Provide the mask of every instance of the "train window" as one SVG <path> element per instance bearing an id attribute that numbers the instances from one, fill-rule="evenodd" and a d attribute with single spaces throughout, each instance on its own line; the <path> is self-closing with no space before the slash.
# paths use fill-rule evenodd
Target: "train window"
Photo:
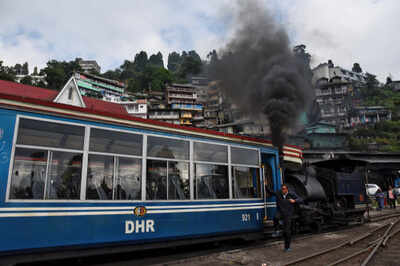
<path id="1" fill-rule="evenodd" d="M 130 158 L 118 157 L 118 174 L 116 179 L 116 183 L 114 195 L 114 199 L 119 200 L 141 200 L 141 165 L 142 159 Z"/>
<path id="2" fill-rule="evenodd" d="M 195 174 L 196 178 L 195 187 L 195 195 L 196 199 L 225 199 L 229 198 L 229 190 L 228 171 L 228 167 L 221 165 L 199 164 L 195 164 Z"/>
<path id="3" fill-rule="evenodd" d="M 235 147 L 231 147 L 231 161 L 233 164 L 252 165 L 259 165 L 259 155 L 257 150 L 240 148 Z"/>
<path id="4" fill-rule="evenodd" d="M 16 148 L 12 173 L 11 181 L 10 194 L 9 199 L 43 199 L 44 195 L 44 186 L 46 178 L 46 172 L 48 152 L 43 150 L 20 148 Z"/>
<path id="5" fill-rule="evenodd" d="M 147 160 L 147 181 L 146 183 L 147 199 L 152 200 L 160 200 L 164 199 L 173 200 L 182 200 L 190 198 L 189 169 L 189 164 L 185 162 L 168 161 L 154 160 Z"/>
<path id="6" fill-rule="evenodd" d="M 147 160 L 147 167 L 146 190 L 146 196 L 148 200 L 167 200 L 167 161 L 151 160 Z"/>
<path id="7" fill-rule="evenodd" d="M 175 200 L 185 199 L 189 199 L 190 197 L 189 171 L 189 167 L 188 163 L 183 162 L 179 162 L 169 161 L 168 164 L 168 199 L 170 200 L 177 199 Z"/>
<path id="8" fill-rule="evenodd" d="M 19 121 L 19 130 L 17 140 L 17 144 L 30 145 L 49 147 L 61 148 L 66 149 L 73 149 L 80 150 L 83 148 L 84 134 L 84 127 L 50 122 L 29 119 L 21 118 Z"/>
<path id="9" fill-rule="evenodd" d="M 133 155 L 142 156 L 142 135 L 100 129 L 92 128 L 90 136 L 90 151 L 99 152 L 119 154 Z"/>
<path id="10" fill-rule="evenodd" d="M 232 175 L 233 197 L 236 198 L 257 198 L 261 197 L 260 191 L 259 176 L 260 173 L 259 168 L 241 167 L 232 167 Z"/>
<path id="11" fill-rule="evenodd" d="M 195 142 L 194 145 L 194 160 L 199 161 L 211 162 L 226 163 L 228 162 L 228 159 L 227 146 L 223 145 L 210 144 L 210 143 Z"/>
<path id="12" fill-rule="evenodd" d="M 110 156 L 98 155 L 93 155 L 89 155 L 87 173 L 87 185 L 86 198 L 91 199 L 108 200 L 112 199 L 112 193 L 114 173 L 114 157 Z"/>
<path id="13" fill-rule="evenodd" d="M 149 136 L 147 140 L 147 156 L 150 157 L 169 158 L 173 159 L 188 160 L 189 158 L 189 142 L 181 140 L 168 138 Z"/>
<path id="14" fill-rule="evenodd" d="M 52 156 L 50 161 L 49 172 L 47 180 L 47 187 L 46 191 L 47 195 L 46 199 L 80 199 L 80 187 L 81 183 L 82 163 L 82 154 L 56 151 L 55 152 L 51 152 Z"/>

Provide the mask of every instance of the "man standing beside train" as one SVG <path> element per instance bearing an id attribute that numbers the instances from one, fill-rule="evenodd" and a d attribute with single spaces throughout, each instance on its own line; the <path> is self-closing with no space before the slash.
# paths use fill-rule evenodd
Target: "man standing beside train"
<path id="1" fill-rule="evenodd" d="M 297 196 L 295 192 L 289 192 L 287 184 L 282 184 L 280 192 L 275 192 L 269 189 L 266 184 L 266 191 L 276 196 L 277 210 L 274 219 L 274 225 L 275 233 L 276 235 L 279 228 L 279 221 L 282 220 L 283 222 L 283 232 L 285 251 L 290 251 L 291 236 L 292 218 L 294 214 L 295 210 L 295 203 L 299 204 L 303 202 L 301 198 Z"/>

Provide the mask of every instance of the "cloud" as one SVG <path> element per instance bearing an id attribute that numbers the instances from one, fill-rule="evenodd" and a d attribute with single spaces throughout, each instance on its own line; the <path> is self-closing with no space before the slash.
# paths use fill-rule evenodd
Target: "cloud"
<path id="1" fill-rule="evenodd" d="M 232 35 L 231 15 L 236 6 L 229 0 L 188 1 L 182 0 L 137 0 L 133 1 L 125 0 L 103 1 L 90 0 L 82 1 L 75 0 L 61 1 L 43 0 L 39 1 L 3 0 L 0 4 L 0 59 L 8 65 L 28 61 L 32 70 L 34 66 L 44 67 L 48 59 L 73 60 L 76 56 L 88 59 L 96 59 L 104 70 L 117 67 L 126 59 L 132 59 L 139 51 L 144 50 L 151 54 L 161 51 L 166 65 L 168 53 L 175 51 L 190 50 L 195 49 L 204 59 L 210 50 L 222 47 Z M 293 44 L 305 43 L 313 58 L 314 65 L 332 58 L 335 64 L 351 69 L 353 62 L 359 62 L 363 70 L 377 74 L 382 81 L 390 72 L 395 79 L 400 79 L 400 67 L 396 59 L 400 57 L 400 51 L 397 47 L 400 42 L 400 35 L 396 33 L 400 26 L 397 12 L 400 8 L 400 0 L 352 0 L 323 1 L 319 0 L 261 0 L 267 5 L 278 22 L 286 28 Z"/>
<path id="2" fill-rule="evenodd" d="M 400 35 L 397 34 L 397 30 L 400 26 L 400 21 L 397 16 L 400 9 L 400 2 L 396 0 L 375 1 L 369 0 L 356 0 L 352 1 L 340 0 L 333 1 L 306 0 L 299 2 L 292 1 L 293 5 L 289 6 L 287 11 L 288 15 L 287 27 L 294 29 L 293 42 L 306 44 L 308 49 L 314 57 L 313 63 L 315 64 L 332 59 L 334 63 L 350 70 L 354 62 L 359 62 L 364 71 L 376 74 L 382 82 L 391 72 L 395 78 L 400 79 L 400 66 L 397 61 L 400 56 L 400 51 L 397 47 L 400 42 Z"/>
<path id="3" fill-rule="evenodd" d="M 150 54 L 162 51 L 165 63 L 169 52 L 196 49 L 203 57 L 212 49 L 219 45 L 222 34 L 214 29 L 212 24 L 218 19 L 218 10 L 223 1 L 194 2 L 180 1 L 169 1 L 155 0 L 150 3 L 144 0 L 134 1 L 57 1 L 45 0 L 38 2 L 32 1 L 10 0 L 0 3 L 0 58 L 10 65 L 15 63 L 29 61 L 31 68 L 35 65 L 43 68 L 48 59 L 71 60 L 77 57 L 96 59 L 105 70 L 119 66 L 126 59 L 132 59 L 137 52 L 144 50 Z"/>

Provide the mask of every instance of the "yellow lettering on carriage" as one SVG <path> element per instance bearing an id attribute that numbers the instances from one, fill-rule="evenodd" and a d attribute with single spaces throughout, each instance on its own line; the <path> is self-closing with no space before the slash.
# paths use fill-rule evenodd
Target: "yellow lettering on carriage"
<path id="1" fill-rule="evenodd" d="M 131 221 L 133 220 L 129 220 L 125 221 L 125 234 L 139 233 L 150 232 L 155 232 L 154 225 L 155 225 L 154 220 L 139 220 Z"/>

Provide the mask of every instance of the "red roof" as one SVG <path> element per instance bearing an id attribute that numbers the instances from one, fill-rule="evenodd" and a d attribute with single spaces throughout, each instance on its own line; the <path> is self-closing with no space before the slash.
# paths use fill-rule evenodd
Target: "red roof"
<path id="1" fill-rule="evenodd" d="M 41 88 L 8 81 L 0 80 L 0 93 L 5 94 L 27 98 L 35 99 L 44 101 L 53 102 L 53 101 L 60 91 Z M 84 102 L 87 108 L 94 111 L 111 113 L 116 114 L 127 114 L 126 109 L 122 105 L 114 103 L 104 101 L 93 98 L 82 96 Z"/>
<path id="2" fill-rule="evenodd" d="M 22 84 L 8 81 L 0 80 L 0 93 L 5 94 L 23 97 L 27 98 L 43 100 L 47 101 L 51 101 L 56 97 L 59 92 L 59 91 L 52 90 L 31 86 Z"/>
<path id="3" fill-rule="evenodd" d="M 167 128 L 173 128 L 208 134 L 221 136 L 245 140 L 271 144 L 271 141 L 252 137 L 242 136 L 200 128 L 187 127 L 154 120 L 130 116 L 122 105 L 95 99 L 93 98 L 83 96 L 83 99 L 86 105 L 86 108 L 79 107 L 53 102 L 59 91 L 41 88 L 22 84 L 8 81 L 0 80 L 0 98 L 14 100 L 52 107 L 58 107 L 62 109 L 80 111 L 91 113 L 103 116 L 108 116 L 128 120 L 166 127 Z M 302 148 L 291 145 L 284 145 L 287 147 L 292 147 L 300 150 Z M 284 150 L 289 150 L 291 149 L 284 148 Z M 293 157 L 297 157 L 297 155 L 293 155 Z"/>

